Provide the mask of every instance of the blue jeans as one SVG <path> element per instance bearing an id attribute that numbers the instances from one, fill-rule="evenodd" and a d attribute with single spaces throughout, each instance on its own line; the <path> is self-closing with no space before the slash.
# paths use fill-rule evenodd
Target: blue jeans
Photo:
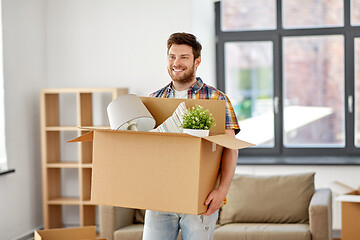
<path id="1" fill-rule="evenodd" d="M 176 240 L 180 229 L 181 231 L 182 240 L 212 240 L 215 227 L 218 217 L 218 210 L 213 214 L 209 216 L 199 215 L 195 215 L 183 214 L 146 210 L 145 219 L 145 223 L 143 236 L 143 240 Z"/>

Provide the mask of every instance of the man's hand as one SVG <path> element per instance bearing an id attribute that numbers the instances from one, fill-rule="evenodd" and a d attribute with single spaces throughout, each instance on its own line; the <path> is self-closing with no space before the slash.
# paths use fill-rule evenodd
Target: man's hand
<path id="1" fill-rule="evenodd" d="M 222 191 L 218 189 L 219 190 L 214 190 L 211 192 L 210 193 L 205 201 L 205 205 L 209 206 L 208 207 L 208 209 L 206 213 L 203 214 L 207 216 L 208 216 L 214 213 L 221 207 L 226 196 L 226 192 Z"/>

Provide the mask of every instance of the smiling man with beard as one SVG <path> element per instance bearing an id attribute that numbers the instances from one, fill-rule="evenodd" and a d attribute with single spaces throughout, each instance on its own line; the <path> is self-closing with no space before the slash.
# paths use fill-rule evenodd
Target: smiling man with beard
<path id="1" fill-rule="evenodd" d="M 225 199 L 235 170 L 237 159 L 237 150 L 233 150 L 224 148 L 221 161 L 221 169 L 219 173 L 220 182 L 208 196 L 204 203 L 208 206 L 207 212 L 202 215 L 194 215 L 153 211 L 149 210 L 146 211 L 143 240 L 175 240 L 181 228 L 181 235 L 183 240 L 207 240 L 212 239 L 215 227 L 218 217 L 218 211 Z M 196 71 L 201 62 L 201 51 L 202 47 L 194 35 L 187 33 L 174 33 L 169 38 L 167 43 L 168 53 L 168 72 L 172 80 L 167 86 L 151 94 L 150 97 L 201 99 L 226 100 L 226 116 L 225 133 L 235 137 L 240 130 L 237 119 L 230 101 L 226 95 L 215 88 L 205 84 L 199 77 L 196 77 Z"/>
<path id="2" fill-rule="evenodd" d="M 184 44 L 179 45 L 177 44 L 172 44 L 168 52 L 168 72 L 173 81 L 173 88 L 177 91 L 181 91 L 189 89 L 192 85 L 196 83 L 195 71 L 199 65 L 201 61 L 201 56 L 195 56 L 193 52 L 192 47 Z"/>

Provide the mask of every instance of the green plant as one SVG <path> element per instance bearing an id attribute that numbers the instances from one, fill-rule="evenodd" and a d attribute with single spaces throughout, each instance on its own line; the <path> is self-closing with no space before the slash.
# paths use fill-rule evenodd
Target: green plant
<path id="1" fill-rule="evenodd" d="M 197 105 L 196 106 L 189 109 L 187 113 L 183 116 L 183 122 L 181 126 L 186 129 L 197 129 L 208 130 L 213 126 L 215 126 L 215 120 L 212 116 L 208 109 L 204 109 L 201 105 Z"/>

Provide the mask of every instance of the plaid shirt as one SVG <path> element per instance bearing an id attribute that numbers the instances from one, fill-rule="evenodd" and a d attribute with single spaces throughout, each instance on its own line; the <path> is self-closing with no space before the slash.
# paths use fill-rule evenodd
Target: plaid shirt
<path id="1" fill-rule="evenodd" d="M 187 94 L 188 99 L 203 99 L 222 100 L 226 100 L 226 121 L 225 125 L 226 129 L 234 129 L 236 135 L 240 130 L 238 123 L 238 121 L 231 103 L 227 96 L 223 93 L 215 88 L 207 85 L 200 79 L 202 78 L 197 77 L 197 82 L 193 86 L 188 89 Z M 170 98 L 174 98 L 175 94 L 172 86 L 172 82 L 160 90 L 159 90 L 149 95 L 151 97 Z"/>

